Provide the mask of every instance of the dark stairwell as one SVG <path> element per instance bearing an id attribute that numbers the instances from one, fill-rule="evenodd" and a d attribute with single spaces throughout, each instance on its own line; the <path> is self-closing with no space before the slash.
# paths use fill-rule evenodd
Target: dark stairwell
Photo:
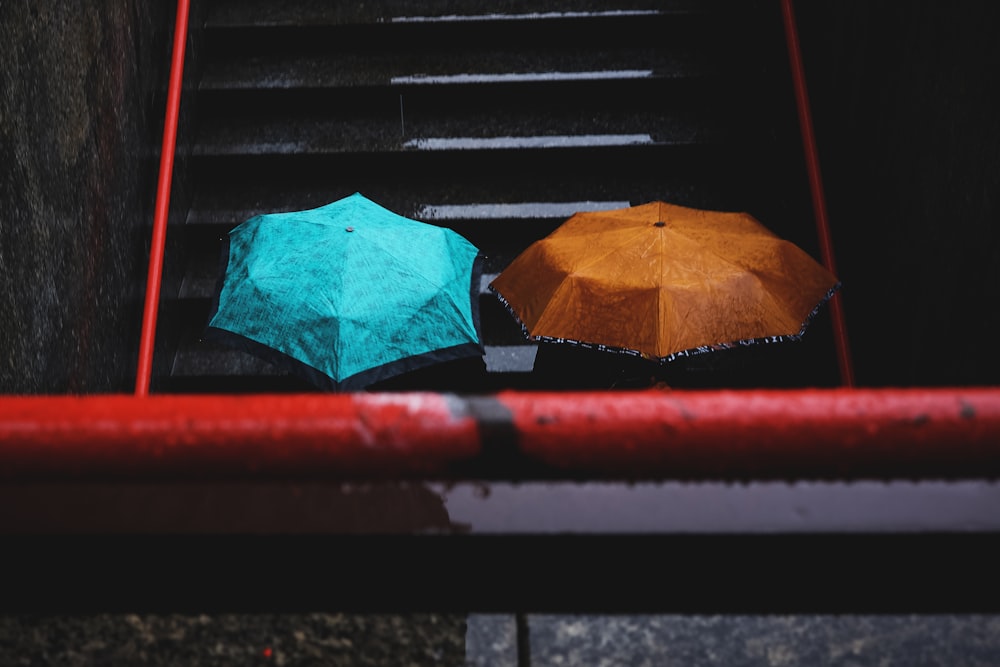
<path id="1" fill-rule="evenodd" d="M 480 298 L 486 370 L 451 363 L 371 387 L 375 390 L 416 389 L 469 392 L 566 387 L 566 379 L 532 371 L 537 350 L 485 285 L 529 244 L 549 233 L 576 210 L 623 207 L 659 200 L 700 208 L 747 211 L 818 259 L 819 253 L 780 18 L 776 2 L 500 2 L 469 5 L 443 2 L 376 3 L 336 9 L 312 2 L 209 2 L 202 10 L 205 22 L 189 67 L 197 69 L 197 88 L 186 93 L 194 115 L 190 166 L 184 177 L 194 198 L 186 218 L 170 227 L 165 271 L 180 278 L 176 299 L 167 290 L 161 308 L 158 356 L 167 358 L 151 387 L 158 392 L 230 392 L 310 390 L 307 385 L 255 357 L 201 340 L 220 267 L 220 239 L 234 226 L 258 213 L 312 208 L 359 191 L 397 213 L 454 229 L 475 244 L 486 257 Z M 681 386 L 818 386 L 838 384 L 829 316 L 824 309 L 800 342 L 673 364 L 670 379 Z"/>

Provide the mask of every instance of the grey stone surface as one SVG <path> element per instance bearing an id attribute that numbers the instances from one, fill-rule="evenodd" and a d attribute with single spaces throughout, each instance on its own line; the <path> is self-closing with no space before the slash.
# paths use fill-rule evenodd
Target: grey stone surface
<path id="1" fill-rule="evenodd" d="M 126 615 L 0 617 L 0 666 L 88 667 L 93 665 L 124 666 L 183 665 L 187 667 L 226 667 L 247 665 L 304 666 L 405 666 L 420 665 L 463 666 L 466 617 L 459 615 L 353 615 L 316 613 L 296 615 Z"/>
<path id="2" fill-rule="evenodd" d="M 656 615 L 527 616 L 527 639 L 531 657 L 518 662 L 516 625 L 513 614 L 415 614 L 411 615 L 314 613 L 279 615 L 158 615 L 36 616 L 0 617 L 0 666 L 181 665 L 193 667 L 251 665 L 309 666 L 313 665 L 503 667 L 615 666 L 646 667 L 788 667 L 792 666 L 885 667 L 992 667 L 1000 663 L 1000 616 L 692 616 Z"/>
<path id="3" fill-rule="evenodd" d="M 117 390 L 127 385 L 133 371 L 141 303 L 138 292 L 143 282 L 142 224 L 151 217 L 155 161 L 153 129 L 163 110 L 155 88 L 162 83 L 162 36 L 156 36 L 155 27 L 163 24 L 165 4 L 121 1 L 94 4 L 45 0 L 31 3 L 2 3 L 0 16 L 0 154 L 5 156 L 0 168 L 0 380 L 0 393 L 55 393 Z"/>
<path id="4" fill-rule="evenodd" d="M 467 667 L 514 667 L 518 666 L 517 643 L 517 626 L 514 615 L 506 614 L 470 614 L 467 618 L 467 627 L 465 641 L 465 663 Z"/>
<path id="5" fill-rule="evenodd" d="M 5 157 L 0 166 L 0 393 L 91 393 L 131 390 L 134 382 L 162 138 L 175 4 L 114 0 L 102 3 L 44 1 L 0 4 L 0 154 Z M 170 210 L 171 225 L 185 216 L 189 194 L 185 167 L 194 96 L 182 104 Z M 200 3 L 193 3 L 184 86 L 189 89 L 197 68 Z M 176 293 L 180 281 L 179 263 L 165 262 L 162 295 Z M 167 234 L 167 253 L 176 252 L 178 235 Z M 170 318 L 161 318 L 161 329 L 170 334 Z"/>
<path id="6" fill-rule="evenodd" d="M 529 616 L 532 667 L 553 667 L 565 665 L 652 667 L 680 667 L 721 666 L 732 667 L 837 666 L 845 667 L 990 666 L 1000 663 L 1000 618 L 993 616 L 693 616 Z"/>

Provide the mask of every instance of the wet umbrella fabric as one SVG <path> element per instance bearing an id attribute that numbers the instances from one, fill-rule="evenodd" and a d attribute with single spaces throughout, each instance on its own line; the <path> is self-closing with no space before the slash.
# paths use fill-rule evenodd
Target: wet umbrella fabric
<path id="1" fill-rule="evenodd" d="M 581 212 L 573 215 L 548 236 L 531 244 L 488 287 L 518 320 L 527 339 L 551 343 L 567 343 L 639 356 L 662 363 L 701 353 L 755 343 L 800 339 L 814 315 L 841 285 L 838 279 L 796 245 L 780 238 L 747 213 L 700 210 L 659 202 L 608 211 Z"/>
<path id="2" fill-rule="evenodd" d="M 477 248 L 454 231 L 401 216 L 357 193 L 316 209 L 255 216 L 234 228 L 225 239 L 224 266 L 205 337 L 252 353 L 326 390 L 352 390 L 435 363 L 484 354 L 479 335 L 478 291 L 482 260 Z"/>

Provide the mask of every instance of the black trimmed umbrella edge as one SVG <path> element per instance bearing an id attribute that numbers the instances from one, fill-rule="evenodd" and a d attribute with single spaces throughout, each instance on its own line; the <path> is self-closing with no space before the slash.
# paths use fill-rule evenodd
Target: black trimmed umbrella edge
<path id="1" fill-rule="evenodd" d="M 839 280 L 828 291 L 805 318 L 798 333 L 737 340 L 695 347 L 675 352 L 663 357 L 654 357 L 631 348 L 613 346 L 573 339 L 530 334 L 529 330 L 508 301 L 491 283 L 487 288 L 492 292 L 518 324 L 525 338 L 530 341 L 544 343 L 565 344 L 587 349 L 640 358 L 663 365 L 682 358 L 688 358 L 702 354 L 755 345 L 796 341 L 800 340 L 821 309 L 834 295 L 843 286 Z"/>

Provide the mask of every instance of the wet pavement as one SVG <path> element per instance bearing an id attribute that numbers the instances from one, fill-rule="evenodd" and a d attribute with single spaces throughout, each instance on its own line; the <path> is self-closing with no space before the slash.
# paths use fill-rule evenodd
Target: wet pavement
<path id="1" fill-rule="evenodd" d="M 582 665 L 615 665 L 668 667 L 834 665 L 845 667 L 995 666 L 1000 663 L 1000 615 L 775 616 L 583 615 L 528 615 L 519 620 L 515 615 L 489 614 L 356 615 L 319 613 L 295 615 L 132 615 L 0 617 L 0 665 L 53 665 L 76 667 L 95 665 L 184 665 L 188 667 L 247 665 L 407 666 L 412 665 L 491 667 Z"/>

